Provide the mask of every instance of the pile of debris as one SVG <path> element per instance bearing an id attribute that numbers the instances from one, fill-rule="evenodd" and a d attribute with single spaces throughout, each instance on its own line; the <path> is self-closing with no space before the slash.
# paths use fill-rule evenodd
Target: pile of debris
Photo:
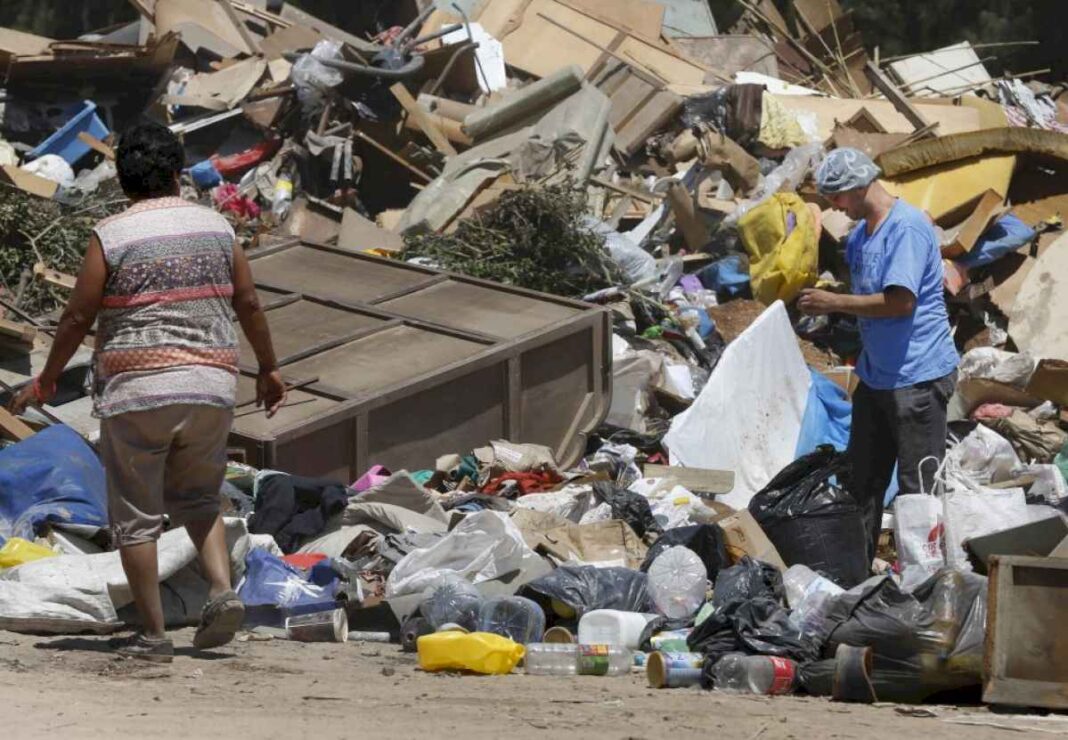
<path id="1" fill-rule="evenodd" d="M 627 674 L 636 660 L 654 685 L 824 695 L 852 701 L 922 701 L 942 692 L 983 688 L 986 701 L 1064 707 L 1060 693 L 1028 690 L 1068 682 L 1032 656 L 1054 654 L 1061 579 L 1041 574 L 1068 568 L 1068 333 L 1065 329 L 1068 240 L 1059 233 L 1068 197 L 1068 106 L 1048 84 L 990 76 L 969 43 L 894 60 L 872 58 L 836 0 L 792 0 L 789 19 L 769 0 L 748 3 L 734 32 L 720 35 L 704 1 L 504 0 L 390 5 L 390 24 L 347 33 L 296 8 L 228 0 L 135 0 L 141 20 L 106 34 L 66 42 L 0 31 L 0 62 L 7 74 L 0 132 L 0 180 L 23 193 L 0 204 L 0 229 L 31 249 L 1 250 L 3 384 L 23 385 L 44 362 L 57 291 L 69 289 L 89 224 L 122 205 L 114 184 L 114 132 L 145 116 L 181 135 L 188 155 L 182 193 L 227 214 L 250 256 L 292 395 L 275 421 L 250 415 L 255 373 L 243 367 L 227 497 L 233 561 L 252 628 L 293 639 L 385 639 L 418 651 L 423 668 L 508 673 L 525 654 L 527 672 Z M 886 190 L 929 213 L 941 240 L 947 304 L 962 363 L 938 494 L 890 491 L 877 577 L 869 579 L 861 514 L 842 481 L 860 331 L 853 317 L 803 318 L 794 305 L 803 288 L 845 289 L 844 241 L 853 224 L 816 191 L 811 176 L 829 148 L 860 148 L 878 162 Z M 85 587 L 77 602 L 51 582 L 50 569 L 66 564 L 70 584 L 116 572 L 117 554 L 103 551 L 104 486 L 91 450 L 55 420 L 95 438 L 86 398 L 89 348 L 82 349 L 46 418 L 0 418 L 12 446 L 0 452 L 0 475 L 12 478 L 0 523 L 0 597 L 0 627 L 30 631 L 113 631 L 130 615 L 121 590 Z M 183 531 L 167 532 L 160 549 L 169 625 L 194 621 L 207 593 Z M 51 478 L 41 485 L 18 476 L 27 455 L 47 462 Z M 74 489 L 82 500 L 50 504 L 50 491 Z M 1035 583 L 1024 607 L 1012 591 Z"/>

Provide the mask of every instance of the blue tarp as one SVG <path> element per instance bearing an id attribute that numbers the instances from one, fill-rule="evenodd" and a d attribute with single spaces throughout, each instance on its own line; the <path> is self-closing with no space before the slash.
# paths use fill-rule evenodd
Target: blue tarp
<path id="1" fill-rule="evenodd" d="M 105 472 L 95 453 L 78 433 L 65 425 L 54 425 L 19 443 L 0 451 L 0 545 L 9 537 L 19 537 L 31 540 L 49 523 L 65 523 L 103 527 L 108 525 Z"/>
<path id="2" fill-rule="evenodd" d="M 812 452 L 820 445 L 829 444 L 840 450 L 845 450 L 848 444 L 851 422 L 852 406 L 845 391 L 821 373 L 810 368 L 812 383 L 809 393 L 795 452 L 795 458 Z"/>
<path id="3" fill-rule="evenodd" d="M 246 557 L 247 571 L 237 593 L 246 605 L 251 607 L 264 606 L 292 609 L 296 607 L 333 602 L 338 582 L 336 578 L 324 586 L 317 585 L 309 580 L 304 572 L 265 550 L 253 548 Z"/>
<path id="4" fill-rule="evenodd" d="M 978 240 L 971 251 L 955 259 L 956 262 L 970 269 L 991 264 L 1005 255 L 1031 243 L 1037 233 L 1015 215 L 1007 214 L 997 220 Z"/>
<path id="5" fill-rule="evenodd" d="M 748 289 L 750 282 L 750 277 L 746 260 L 742 255 L 730 255 L 710 264 L 697 273 L 697 277 L 705 288 L 730 297 L 736 297 Z"/>

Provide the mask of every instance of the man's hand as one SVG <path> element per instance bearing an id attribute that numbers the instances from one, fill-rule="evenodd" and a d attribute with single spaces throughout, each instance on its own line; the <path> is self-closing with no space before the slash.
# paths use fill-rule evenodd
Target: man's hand
<path id="1" fill-rule="evenodd" d="M 285 400 L 287 392 L 279 370 L 274 370 L 264 370 L 259 373 L 257 380 L 257 386 L 256 405 L 265 407 L 267 418 L 273 417 Z"/>
<path id="2" fill-rule="evenodd" d="M 841 307 L 840 295 L 821 289 L 803 289 L 797 303 L 797 308 L 807 315 L 823 315 L 839 311 Z"/>

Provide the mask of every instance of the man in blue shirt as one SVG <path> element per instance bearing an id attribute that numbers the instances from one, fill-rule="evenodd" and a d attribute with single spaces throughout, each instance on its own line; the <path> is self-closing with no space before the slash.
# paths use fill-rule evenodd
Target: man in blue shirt
<path id="1" fill-rule="evenodd" d="M 930 456 L 941 462 L 946 449 L 947 403 L 955 388 L 958 356 L 952 340 L 943 290 L 943 269 L 938 242 L 928 217 L 920 210 L 890 195 L 877 180 L 881 170 L 860 150 L 845 148 L 832 151 L 817 170 L 817 187 L 829 202 L 857 222 L 846 243 L 846 259 L 849 267 L 852 296 L 814 289 L 803 291 L 797 306 L 807 314 L 847 313 L 858 317 L 863 348 L 855 369 L 861 382 L 854 394 L 849 454 L 853 466 L 852 492 L 867 513 L 871 530 L 868 555 L 873 557 L 881 526 L 884 495 L 896 462 L 901 493 L 920 493 L 921 485 L 920 461 Z M 929 461 L 922 471 L 923 490 L 930 491 L 936 463 Z"/>

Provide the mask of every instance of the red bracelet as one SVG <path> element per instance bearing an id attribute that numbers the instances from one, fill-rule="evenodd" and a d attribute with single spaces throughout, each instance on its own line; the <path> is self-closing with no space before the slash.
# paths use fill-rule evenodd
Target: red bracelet
<path id="1" fill-rule="evenodd" d="M 44 405 L 46 402 L 40 383 L 40 376 L 35 376 L 32 382 L 32 387 L 35 398 L 39 404 Z"/>

